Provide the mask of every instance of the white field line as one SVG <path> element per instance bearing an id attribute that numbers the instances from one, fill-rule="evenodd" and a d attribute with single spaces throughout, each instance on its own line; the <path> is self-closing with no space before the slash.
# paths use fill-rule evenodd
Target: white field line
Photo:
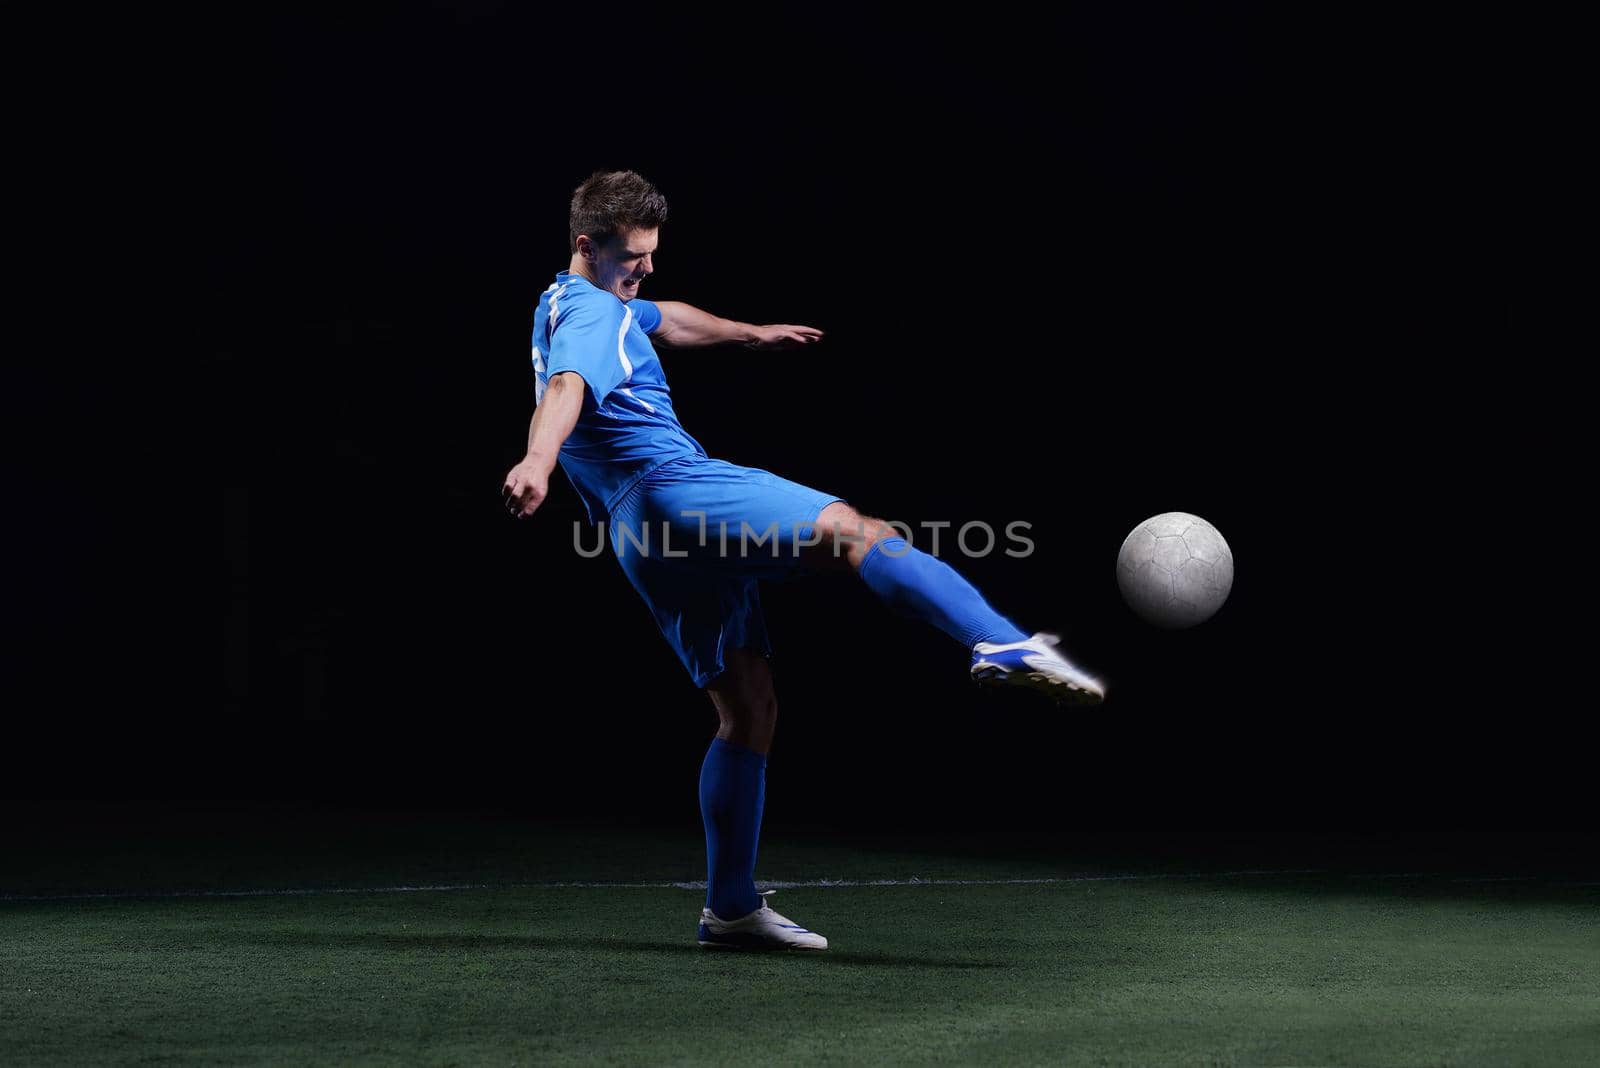
<path id="1" fill-rule="evenodd" d="M 328 887 L 147 892 L 113 892 L 36 895 L 0 894 L 0 903 L 154 899 L 280 897 L 368 894 L 388 894 L 523 889 L 674 889 L 692 891 L 707 889 L 705 881 L 651 882 L 562 881 L 538 883 L 469 883 L 402 885 L 371 887 Z M 1247 869 L 1243 870 L 1139 874 L 1088 874 L 1071 876 L 1009 879 L 944 879 L 932 878 L 876 879 L 756 880 L 758 889 L 796 889 L 1061 885 L 1098 882 L 1146 881 L 1329 874 L 1325 869 Z M 1408 872 L 1347 874 L 1345 879 L 1370 880 L 1441 878 L 1445 873 Z M 1541 880 L 1535 876 L 1450 878 L 1453 883 L 1521 882 Z M 1586 887 L 1600 885 L 1592 882 L 1556 882 L 1551 885 Z"/>
<path id="2" fill-rule="evenodd" d="M 32 902 L 153 899 L 279 897 L 351 894 L 386 894 L 517 889 L 657 889 L 705 890 L 706 881 L 668 882 L 594 882 L 572 881 L 537 883 L 474 883 L 361 887 L 339 887 L 148 892 L 115 892 L 48 895 L 0 895 L 0 902 Z M 945 879 L 923 878 L 860 880 L 845 879 L 789 880 L 756 880 L 758 889 L 887 887 L 1045 885 L 1111 881 L 1140 881 L 1252 876 L 1277 876 L 1321 873 L 1321 869 L 1251 870 L 1212 872 L 1086 875 L 1019 879 Z"/>

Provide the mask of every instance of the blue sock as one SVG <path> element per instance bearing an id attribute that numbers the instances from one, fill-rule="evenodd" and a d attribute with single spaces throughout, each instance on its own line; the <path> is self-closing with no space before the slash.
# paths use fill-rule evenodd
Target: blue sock
<path id="1" fill-rule="evenodd" d="M 969 650 L 979 641 L 1010 643 L 1024 640 L 1029 636 L 990 607 L 978 591 L 950 566 L 932 556 L 908 545 L 902 538 L 892 537 L 878 540 L 868 552 L 859 569 L 860 576 L 874 592 L 896 610 L 928 622 L 962 643 Z"/>
<path id="2" fill-rule="evenodd" d="M 758 839 L 764 803 L 764 784 L 767 756 L 717 738 L 712 741 L 701 770 L 700 800 L 706 836 L 708 865 L 708 889 L 706 906 L 721 919 L 736 919 L 757 910 L 761 902 L 753 881 Z"/>

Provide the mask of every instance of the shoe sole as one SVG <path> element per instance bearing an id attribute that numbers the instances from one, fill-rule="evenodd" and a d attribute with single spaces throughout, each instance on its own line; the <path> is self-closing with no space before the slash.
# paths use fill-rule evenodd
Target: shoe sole
<path id="1" fill-rule="evenodd" d="M 804 950 L 819 951 L 825 949 L 825 945 L 820 947 L 781 942 L 761 937 L 745 931 L 723 932 L 710 932 L 702 925 L 697 936 L 698 944 L 704 948 L 756 951 L 771 951 Z"/>
<path id="2" fill-rule="evenodd" d="M 1009 672 L 997 667 L 986 667 L 972 673 L 972 678 L 980 685 L 991 688 L 1017 688 L 1030 690 L 1051 698 L 1059 704 L 1081 706 L 1097 705 L 1103 703 L 1103 696 L 1043 673 L 1014 670 Z"/>
<path id="3" fill-rule="evenodd" d="M 748 941 L 732 942 L 700 939 L 697 944 L 704 949 L 753 952 L 784 952 L 789 951 L 808 952 L 820 952 L 825 950 L 826 946 L 821 947 L 781 943 L 751 936 Z"/>

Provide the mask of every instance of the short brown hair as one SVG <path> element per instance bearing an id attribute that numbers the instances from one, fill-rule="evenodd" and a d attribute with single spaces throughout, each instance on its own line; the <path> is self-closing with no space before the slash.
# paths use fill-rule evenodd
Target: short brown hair
<path id="1" fill-rule="evenodd" d="M 629 229 L 656 229 L 666 221 L 668 212 L 667 200 L 651 183 L 633 171 L 595 172 L 577 188 L 571 201 L 569 224 L 571 251 L 576 251 L 576 239 L 582 233 L 597 241 L 607 241 Z"/>

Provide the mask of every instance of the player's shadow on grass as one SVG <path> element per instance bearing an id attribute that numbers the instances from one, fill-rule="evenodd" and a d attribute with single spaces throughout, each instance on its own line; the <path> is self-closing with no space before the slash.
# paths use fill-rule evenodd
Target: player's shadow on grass
<path id="1" fill-rule="evenodd" d="M 655 941 L 521 935 L 450 935 L 383 932 L 329 932 L 312 930 L 251 932 L 243 930 L 209 931 L 206 942 L 220 941 L 291 948 L 311 946 L 425 952 L 466 952 L 517 949 L 626 954 L 643 953 L 723 959 L 748 957 L 792 959 L 873 967 L 921 969 L 994 969 L 1012 967 L 1009 962 L 908 956 L 844 950 L 820 952 L 747 953 L 703 948 L 691 941 Z"/>

